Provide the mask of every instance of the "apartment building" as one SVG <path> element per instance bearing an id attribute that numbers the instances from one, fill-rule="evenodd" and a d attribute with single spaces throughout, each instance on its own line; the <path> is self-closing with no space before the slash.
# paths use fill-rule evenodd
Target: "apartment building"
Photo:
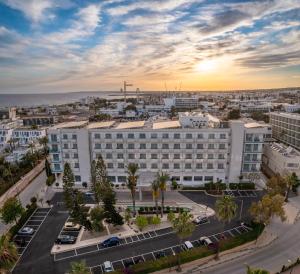
<path id="1" fill-rule="evenodd" d="M 154 122 L 148 121 L 120 122 L 113 121 L 92 123 L 85 121 L 65 123 L 54 126 L 48 130 L 52 171 L 60 178 L 63 171 L 64 162 L 69 162 L 74 172 L 76 184 L 80 185 L 84 182 L 90 183 L 90 162 L 101 154 L 106 164 L 109 178 L 113 183 L 121 184 L 126 182 L 126 168 L 129 163 L 135 163 L 139 165 L 139 186 L 150 185 L 158 171 L 165 171 L 174 179 L 184 185 L 199 185 L 220 179 L 224 182 L 236 182 L 241 174 L 260 171 L 260 163 L 264 138 L 270 134 L 270 128 L 267 124 L 247 123 L 240 121 L 221 122 L 219 127 L 203 126 L 195 126 L 191 123 L 183 127 L 180 120 L 174 121 L 158 121 Z"/>
<path id="2" fill-rule="evenodd" d="M 9 141 L 12 137 L 14 129 L 21 126 L 22 124 L 22 120 L 15 120 L 13 121 L 7 120 L 0 122 L 0 151 L 4 149 L 9 145 Z"/>
<path id="3" fill-rule="evenodd" d="M 264 145 L 263 164 L 274 174 L 269 174 L 272 175 L 278 173 L 282 175 L 287 174 L 296 173 L 297 176 L 300 177 L 300 152 L 293 148 L 285 145 L 281 143 L 276 143 L 275 142 Z"/>
<path id="4" fill-rule="evenodd" d="M 21 146 L 29 144 L 29 143 L 37 141 L 40 138 L 46 136 L 46 130 L 44 129 L 36 129 L 20 128 L 16 128 L 18 129 L 14 129 L 12 133 L 12 138 Z"/>
<path id="5" fill-rule="evenodd" d="M 300 150 L 300 114 L 292 113 L 281 113 L 273 112 L 271 113 L 270 114 L 270 123 L 272 126 L 272 133 L 274 138 L 299 150 Z"/>

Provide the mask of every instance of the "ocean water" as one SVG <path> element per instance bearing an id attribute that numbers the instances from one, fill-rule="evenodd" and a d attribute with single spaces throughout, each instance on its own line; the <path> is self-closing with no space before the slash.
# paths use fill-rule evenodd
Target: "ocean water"
<path id="1" fill-rule="evenodd" d="M 5 107 L 16 106 L 23 107 L 43 105 L 54 105 L 70 103 L 78 101 L 83 98 L 90 96 L 108 99 L 120 99 L 124 97 L 118 92 L 72 92 L 70 93 L 34 94 L 0 94 L 0 107 Z M 129 92 L 128 97 L 134 97 Z"/>

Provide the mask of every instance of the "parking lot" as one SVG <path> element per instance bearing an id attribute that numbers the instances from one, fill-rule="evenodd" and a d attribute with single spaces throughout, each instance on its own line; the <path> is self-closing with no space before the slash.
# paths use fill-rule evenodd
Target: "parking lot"
<path id="1" fill-rule="evenodd" d="M 158 250 L 148 253 L 146 253 L 132 257 L 127 257 L 123 259 L 111 262 L 114 269 L 115 270 L 119 269 L 123 269 L 130 266 L 141 262 L 148 261 L 152 261 L 157 259 L 163 255 L 164 256 L 175 255 L 186 250 L 185 245 L 175 245 L 170 247 Z M 208 236 L 208 237 L 213 243 L 217 243 L 222 239 L 231 238 L 242 234 L 247 232 L 251 230 L 251 228 L 244 226 L 238 226 L 231 229 L 227 230 L 222 233 L 219 233 Z M 91 273 L 98 274 L 104 272 L 103 264 L 99 264 L 90 268 Z M 197 240 L 191 241 L 194 247 L 202 246 L 199 239 Z"/>
<path id="2" fill-rule="evenodd" d="M 229 195 L 235 197 L 241 197 L 245 198 L 250 197 L 248 198 L 253 197 L 257 197 L 256 191 L 250 190 L 225 190 L 223 191 L 225 195 Z"/>
<path id="3" fill-rule="evenodd" d="M 63 227 L 65 226 L 63 226 L 59 234 L 59 236 L 66 235 L 72 236 L 76 239 L 75 240 L 76 243 L 78 236 L 80 232 L 80 230 L 70 230 L 70 229 L 68 230 L 67 228 L 67 230 Z M 72 220 L 69 216 L 68 219 L 67 218 L 66 223 L 68 222 L 72 222 Z"/>
<path id="4" fill-rule="evenodd" d="M 163 229 L 155 230 L 142 233 L 135 235 L 129 236 L 125 238 L 121 238 L 119 246 L 137 242 L 157 237 L 169 234 L 174 233 L 172 228 L 165 228 Z M 54 255 L 54 261 L 58 261 L 74 257 L 81 255 L 92 253 L 103 249 L 105 248 L 101 246 L 101 243 L 96 244 L 92 245 L 86 247 L 76 248 L 73 250 L 68 251 L 55 254 Z M 66 231 L 62 230 L 60 234 L 65 235 L 72 235 L 76 237 L 78 236 L 79 232 L 76 231 L 75 230 L 73 234 L 72 231 Z M 207 219 L 209 220 L 205 223 L 199 224 L 196 226 L 202 225 L 209 224 L 211 220 Z M 114 248 L 112 247 L 106 247 L 106 249 L 109 248 Z"/>
<path id="5" fill-rule="evenodd" d="M 37 231 L 46 218 L 49 213 L 51 209 L 52 208 L 37 208 L 27 221 L 22 228 L 27 227 L 33 228 L 35 232 L 31 235 L 19 235 L 17 234 L 14 238 L 14 242 L 16 243 L 19 256 L 22 256 L 32 239 L 35 235 Z"/>

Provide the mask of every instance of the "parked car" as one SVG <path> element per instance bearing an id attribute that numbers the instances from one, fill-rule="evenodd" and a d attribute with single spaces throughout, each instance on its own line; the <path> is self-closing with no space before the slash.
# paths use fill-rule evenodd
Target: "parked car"
<path id="1" fill-rule="evenodd" d="M 94 197 L 95 193 L 94 195 L 94 192 L 88 191 L 89 192 L 85 192 L 85 195 L 88 197 Z"/>
<path id="2" fill-rule="evenodd" d="M 109 261 L 105 261 L 103 264 L 104 272 L 108 273 L 109 272 L 113 272 L 114 270 L 111 262 Z"/>
<path id="3" fill-rule="evenodd" d="M 25 227 L 21 228 L 18 232 L 19 235 L 32 235 L 34 233 L 34 229 L 30 227 Z"/>
<path id="4" fill-rule="evenodd" d="M 190 241 L 186 241 L 185 240 L 184 245 L 187 249 L 192 249 L 194 247 L 192 243 Z"/>
<path id="5" fill-rule="evenodd" d="M 208 222 L 208 218 L 204 216 L 200 216 L 196 217 L 193 221 L 195 224 L 203 224 Z"/>
<path id="6" fill-rule="evenodd" d="M 164 251 L 160 251 L 156 253 L 155 256 L 157 259 L 161 258 L 166 256 L 166 253 Z"/>
<path id="7" fill-rule="evenodd" d="M 214 245 L 213 243 L 208 237 L 204 236 L 205 237 L 200 237 L 200 242 L 203 246 L 204 245 L 208 247 L 213 247 Z"/>
<path id="8" fill-rule="evenodd" d="M 57 244 L 74 244 L 76 242 L 76 238 L 74 236 L 68 235 L 62 235 L 58 236 L 58 237 L 56 241 Z"/>
<path id="9" fill-rule="evenodd" d="M 119 245 L 120 241 L 120 238 L 116 237 L 112 237 L 102 242 L 101 245 L 103 247 L 110 247 L 114 246 Z"/>
<path id="10" fill-rule="evenodd" d="M 132 259 L 128 259 L 123 261 L 125 268 L 127 268 L 131 266 L 132 265 L 134 265 L 134 263 Z"/>
<path id="11" fill-rule="evenodd" d="M 64 226 L 64 230 L 73 231 L 77 231 L 81 229 L 81 225 L 71 222 L 66 222 Z"/>

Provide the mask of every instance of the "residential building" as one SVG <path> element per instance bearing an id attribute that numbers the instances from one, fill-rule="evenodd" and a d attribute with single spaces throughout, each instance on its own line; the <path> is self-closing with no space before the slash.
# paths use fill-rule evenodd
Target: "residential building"
<path id="1" fill-rule="evenodd" d="M 18 147 L 14 149 L 13 150 L 10 154 L 5 157 L 5 161 L 12 163 L 16 162 L 20 162 L 23 158 L 30 150 L 30 148 L 22 146 L 23 147 Z"/>
<path id="2" fill-rule="evenodd" d="M 281 105 L 283 106 L 282 107 L 286 113 L 287 112 L 292 113 L 300 110 L 300 104 L 291 104 L 285 103 Z"/>
<path id="3" fill-rule="evenodd" d="M 270 114 L 270 123 L 272 126 L 272 133 L 274 138 L 280 141 L 297 149 L 298 150 L 300 150 L 300 114 L 293 113 L 273 112 L 271 113 Z"/>
<path id="4" fill-rule="evenodd" d="M 34 125 L 41 126 L 49 126 L 54 124 L 57 123 L 58 119 L 58 117 L 56 116 L 51 116 L 47 115 L 49 116 L 26 116 L 22 117 L 24 127 L 25 126 L 30 126 Z"/>
<path id="5" fill-rule="evenodd" d="M 278 173 L 282 175 L 294 173 L 300 178 L 300 152 L 297 150 L 289 146 L 287 146 L 281 143 L 273 143 L 269 143 L 264 146 L 263 163 L 271 172 L 270 176 Z"/>
<path id="6" fill-rule="evenodd" d="M 16 113 L 16 109 L 15 107 L 12 107 L 8 108 L 0 108 L 0 120 L 16 120 L 17 118 Z"/>
<path id="7" fill-rule="evenodd" d="M 22 126 L 22 120 L 15 120 L 13 121 L 7 120 L 0 122 L 0 151 L 1 151 L 9 145 L 9 140 L 11 140 L 13 134 L 13 130 L 18 127 Z"/>
<path id="8" fill-rule="evenodd" d="M 126 183 L 126 168 L 129 163 L 135 163 L 139 165 L 139 186 L 151 185 L 150 184 L 159 170 L 165 171 L 175 180 L 184 185 L 201 185 L 207 182 L 220 179 L 224 182 L 236 182 L 241 174 L 252 172 L 259 172 L 264 138 L 270 136 L 270 128 L 267 124 L 247 123 L 240 121 L 220 122 L 220 127 L 212 127 L 209 123 L 204 127 L 194 126 L 192 122 L 189 127 L 183 127 L 180 120 L 173 121 L 150 121 L 118 122 L 114 121 L 90 123 L 83 121 L 60 124 L 48 129 L 51 164 L 54 174 L 59 178 L 63 171 L 64 163 L 69 162 L 74 172 L 77 185 L 90 181 L 90 170 L 91 162 L 101 154 L 107 166 L 107 170 L 110 181 L 117 184 Z"/>
<path id="9" fill-rule="evenodd" d="M 26 145 L 32 142 L 36 142 L 39 138 L 46 136 L 46 130 L 44 129 L 40 129 L 22 128 L 18 128 L 13 130 L 12 137 L 20 146 Z"/>

